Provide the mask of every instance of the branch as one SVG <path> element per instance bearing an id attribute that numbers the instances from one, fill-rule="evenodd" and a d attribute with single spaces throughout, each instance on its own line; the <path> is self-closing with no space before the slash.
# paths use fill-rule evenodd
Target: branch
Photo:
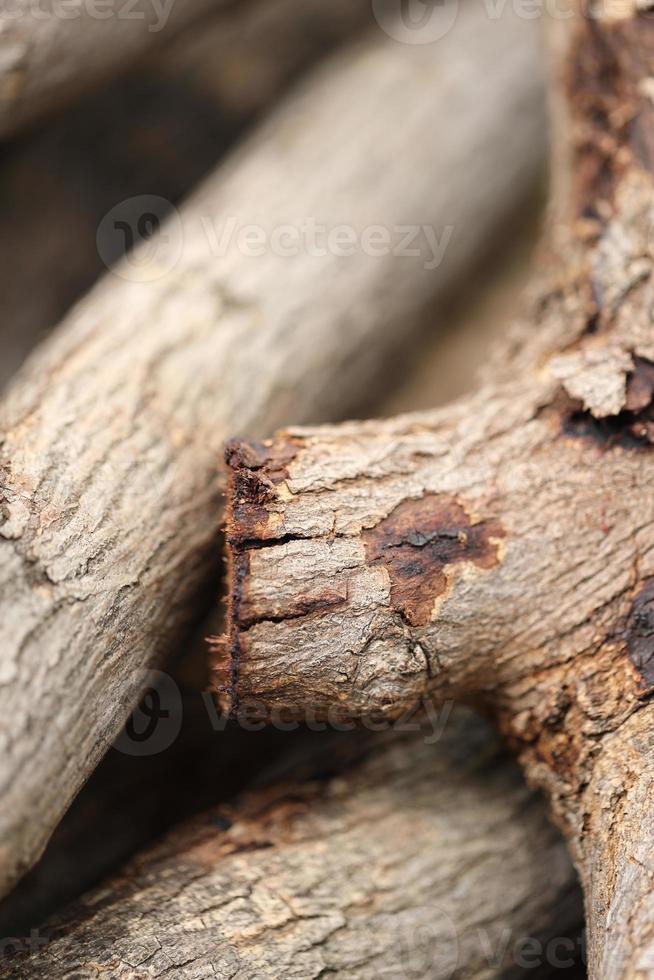
<path id="1" fill-rule="evenodd" d="M 460 274 L 536 167 L 543 123 L 533 105 L 538 89 L 533 27 L 515 16 L 489 35 L 484 11 L 469 7 L 435 60 L 429 47 L 376 39 L 339 56 L 288 102 L 211 178 L 160 235 L 148 240 L 87 297 L 28 364 L 4 405 L 0 459 L 0 558 L 2 645 L 0 716 L 5 719 L 0 757 L 0 890 L 5 890 L 37 858 L 64 809 L 117 732 L 138 694 L 145 668 L 171 648 L 198 607 L 198 591 L 215 573 L 221 488 L 216 466 L 228 431 L 265 432 L 289 418 L 325 418 L 352 409 L 394 351 L 423 323 L 425 307 Z M 255 260 L 243 252 L 238 232 L 256 221 L 268 234 L 285 225 L 346 223 L 360 233 L 379 222 L 390 229 L 416 220 L 441 232 L 456 201 L 457 221 L 470 232 L 453 238 L 438 273 L 419 257 L 373 256 L 360 249 L 346 259 L 332 251 L 323 256 L 268 248 Z M 479 161 L 484 160 L 486 179 L 479 180 Z"/>
<path id="2" fill-rule="evenodd" d="M 548 826 L 543 811 L 514 770 L 499 756 L 497 743 L 486 726 L 466 714 L 450 716 L 437 747 L 426 729 L 418 735 L 364 741 L 362 735 L 327 739 L 321 759 L 314 758 L 288 781 L 249 795 L 237 806 L 220 808 L 177 831 L 128 866 L 125 872 L 82 899 L 53 927 L 51 939 L 31 959 L 18 961 L 4 976 L 55 978 L 88 973 L 119 979 L 145 969 L 150 976 L 273 978 L 282 976 L 358 978 L 419 974 L 442 980 L 456 972 L 471 978 L 489 978 L 545 963 L 552 955 L 569 958 L 573 942 L 563 938 L 576 926 L 579 907 L 573 872 L 559 836 Z M 331 775 L 319 777 L 311 766 L 325 764 Z"/>
<path id="3" fill-rule="evenodd" d="M 276 101 L 289 82 L 348 36 L 353 34 L 371 19 L 369 0 L 307 0 L 299 7 L 296 0 L 262 0 L 258 3 L 228 4 L 143 61 L 126 76 L 85 95 L 74 111 L 62 115 L 5 148 L 0 164 L 0 181 L 12 206 L 5 207 L 0 232 L 0 245 L 12 259 L 0 265 L 0 292 L 3 302 L 2 357 L 0 361 L 0 386 L 5 386 L 32 348 L 97 280 L 109 256 L 99 254 L 96 239 L 98 226 L 109 210 L 149 188 L 173 204 L 210 171 L 248 125 Z M 111 240 L 111 258 L 118 259 L 130 242 L 118 230 Z M 69 175 L 66 181 L 42 180 L 43 170 Z M 130 216 L 127 203 L 116 214 L 116 218 Z M 89 166 L 88 152 L 91 139 L 94 151 L 93 166 Z M 75 192 L 81 179 L 85 193 Z M 162 140 L 169 149 L 161 153 Z"/>
<path id="4" fill-rule="evenodd" d="M 226 5 L 230 0 L 175 0 L 158 4 L 145 0 L 107 5 L 81 2 L 65 5 L 54 2 L 49 10 L 28 0 L 15 0 L 3 5 L 0 20 L 5 55 L 0 68 L 0 138 L 5 138 L 45 113 L 85 95 L 90 86 L 110 77 L 131 64 L 142 54 L 168 41 L 192 22 Z"/>
<path id="5" fill-rule="evenodd" d="M 275 710 L 393 717 L 427 697 L 481 700 L 492 708 L 533 784 L 543 787 L 569 840 L 583 882 L 589 918 L 590 976 L 605 979 L 649 976 L 654 954 L 654 895 L 652 888 L 654 777 L 651 749 L 654 732 L 654 611 L 654 347 L 651 320 L 654 297 L 651 251 L 654 131 L 648 72 L 654 57 L 654 21 L 638 13 L 623 19 L 578 21 L 570 34 L 565 66 L 574 175 L 567 226 L 554 225 L 528 315 L 513 331 L 506 377 L 443 411 L 330 428 L 294 429 L 261 446 L 230 446 L 230 636 L 218 646 L 221 696 L 232 707 L 252 698 Z"/>

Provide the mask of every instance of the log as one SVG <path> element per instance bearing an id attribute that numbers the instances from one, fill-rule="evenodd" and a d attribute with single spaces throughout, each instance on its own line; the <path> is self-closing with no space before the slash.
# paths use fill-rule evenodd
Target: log
<path id="1" fill-rule="evenodd" d="M 48 4 L 37 3 L 32 0 L 5 0 L 0 13 L 0 27 L 3 39 L 3 56 L 0 68 L 0 138 L 6 138 L 47 112 L 80 98 L 92 86 L 123 70 L 142 55 L 169 40 L 189 25 L 225 5 L 230 0 L 108 0 L 53 0 Z"/>
<path id="2" fill-rule="evenodd" d="M 92 975 L 114 980 L 136 976 L 265 978 L 333 976 L 345 980 L 403 976 L 448 980 L 454 974 L 472 978 L 529 975 L 571 964 L 579 950 L 573 937 L 581 910 L 575 879 L 561 839 L 548 825 L 542 806 L 501 754 L 489 727 L 466 714 L 449 716 L 436 746 L 431 727 L 405 734 L 330 736 L 317 757 L 295 765 L 300 771 L 246 796 L 237 805 L 219 807 L 174 832 L 39 932 L 39 947 L 32 957 L 21 956 L 0 970 L 2 977 L 64 977 Z"/>
<path id="3" fill-rule="evenodd" d="M 217 576 L 221 487 L 217 464 L 229 431 L 267 432 L 287 420 L 321 420 L 351 411 L 400 346 L 424 325 L 425 309 L 467 266 L 478 245 L 499 226 L 506 203 L 528 186 L 538 163 L 544 124 L 537 105 L 537 33 L 534 25 L 509 12 L 500 30 L 488 33 L 485 12 L 466 6 L 435 60 L 429 46 L 400 44 L 379 34 L 335 58 L 285 103 L 154 238 L 146 240 L 82 301 L 19 375 L 2 407 L 0 463 L 0 616 L 3 653 L 0 676 L 0 893 L 35 861 L 67 805 L 119 730 L 143 683 L 143 670 L 174 647 L 191 617 L 200 615 L 204 590 Z M 288 225 L 308 236 L 322 221 L 330 230 L 344 222 L 360 235 L 380 223 L 391 230 L 413 224 L 442 236 L 451 222 L 457 222 L 438 271 L 433 268 L 432 249 L 413 256 L 379 255 L 379 237 L 344 257 L 340 246 L 317 256 L 310 241 L 289 256 L 287 238 L 254 259 L 238 234 L 254 222 L 269 234 Z"/>
<path id="4" fill-rule="evenodd" d="M 302 71 L 373 20 L 368 0 L 335 0 L 327 6 L 320 0 L 307 0 L 299 7 L 295 0 L 262 0 L 242 5 L 228 5 L 138 63 L 132 70 L 78 100 L 74 112 L 64 113 L 1 148 L 0 179 L 7 199 L 0 228 L 0 251 L 8 257 L 0 266 L 0 294 L 3 299 L 1 387 L 9 381 L 34 345 L 47 334 L 106 269 L 106 261 L 118 261 L 129 243 L 121 234 L 112 239 L 111 256 L 99 254 L 95 237 L 101 220 L 116 205 L 149 191 L 173 206 L 216 166 L 229 148 Z"/>
<path id="5" fill-rule="evenodd" d="M 584 887 L 589 931 L 589 976 L 606 980 L 654 976 L 653 804 L 654 682 L 654 382 L 652 226 L 654 139 L 651 70 L 654 59 L 654 20 L 634 9 L 619 17 L 577 18 L 567 32 L 559 74 L 565 85 L 571 167 L 557 178 L 569 219 L 554 222 L 526 312 L 503 346 L 504 376 L 444 409 L 382 421 L 288 430 L 269 443 L 230 445 L 230 632 L 218 646 L 218 683 L 223 701 L 237 707 L 254 698 L 267 712 L 392 718 L 427 698 L 459 698 L 483 703 L 492 710 L 532 783 L 546 790 L 556 819 L 567 837 Z"/>

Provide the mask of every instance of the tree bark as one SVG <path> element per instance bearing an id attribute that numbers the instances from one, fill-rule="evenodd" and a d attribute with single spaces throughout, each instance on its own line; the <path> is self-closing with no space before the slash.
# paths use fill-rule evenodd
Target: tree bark
<path id="1" fill-rule="evenodd" d="M 635 10 L 622 18 L 578 18 L 567 37 L 562 75 L 568 90 L 569 146 L 575 150 L 566 192 L 569 221 L 554 225 L 527 313 L 504 346 L 505 377 L 444 410 L 390 420 L 284 432 L 272 443 L 230 446 L 230 636 L 219 644 L 218 667 L 222 698 L 233 707 L 254 697 L 269 710 L 392 718 L 425 698 L 454 697 L 483 702 L 493 710 L 532 783 L 546 790 L 582 877 L 588 918 L 590 977 L 607 979 L 654 977 L 654 821 L 653 748 L 654 614 L 654 374 L 652 244 L 654 120 L 650 71 L 654 62 L 654 20 Z"/>
<path id="2" fill-rule="evenodd" d="M 4 4 L 0 14 L 0 25 L 3 41 L 3 56 L 0 68 L 0 138 L 5 138 L 45 113 L 85 94 L 90 86 L 122 70 L 145 52 L 163 44 L 193 21 L 225 5 L 230 0 L 128 0 L 117 0 L 109 5 L 78 0 L 65 4 L 38 5 L 29 0 L 16 0 Z"/>
<path id="3" fill-rule="evenodd" d="M 534 973 L 536 966 L 555 968 L 571 961 L 575 943 L 569 937 L 581 911 L 572 869 L 560 838 L 548 825 L 541 806 L 502 757 L 487 725 L 462 712 L 443 719 L 438 746 L 431 726 L 414 735 L 328 736 L 318 759 L 313 755 L 293 778 L 250 794 L 236 806 L 219 808 L 174 833 L 86 897 L 41 935 L 49 938 L 33 957 L 16 961 L 1 974 L 22 979 L 91 974 L 109 978 L 148 976 L 259 978 L 334 976 L 346 980 L 382 977 L 481 978 Z"/>
<path id="4" fill-rule="evenodd" d="M 2 409 L 0 564 L 3 657 L 0 667 L 0 761 L 0 890 L 4 891 L 37 858 L 62 812 L 119 729 L 143 682 L 143 670 L 176 643 L 189 616 L 198 613 L 198 592 L 216 573 L 221 490 L 216 467 L 226 434 L 237 429 L 263 433 L 290 417 L 305 421 L 339 415 L 352 408 L 391 354 L 423 323 L 425 308 L 466 266 L 474 249 L 500 220 L 505 203 L 535 172 L 543 122 L 534 106 L 536 39 L 533 26 L 513 14 L 490 35 L 483 11 L 465 7 L 437 60 L 429 48 L 376 38 L 336 58 L 272 117 L 153 239 L 145 242 L 84 300 L 26 366 Z M 458 222 L 439 270 L 428 269 L 424 254 L 410 258 L 366 253 L 311 255 L 301 246 L 292 257 L 268 246 L 256 260 L 245 254 L 236 232 L 255 222 L 267 231 L 314 222 L 331 228 L 344 221 L 359 234 L 381 222 L 387 229 L 418 223 L 441 232 L 449 220 Z M 503 128 L 496 128 L 494 110 L 503 106 Z"/>

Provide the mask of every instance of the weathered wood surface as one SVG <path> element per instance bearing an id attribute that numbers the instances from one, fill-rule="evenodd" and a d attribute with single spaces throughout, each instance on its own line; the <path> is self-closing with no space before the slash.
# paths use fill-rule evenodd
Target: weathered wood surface
<path id="1" fill-rule="evenodd" d="M 254 698 L 269 710 L 394 717 L 427 696 L 478 699 L 491 706 L 532 782 L 546 790 L 568 839 L 585 888 L 590 944 L 590 976 L 605 979 L 654 977 L 654 786 L 652 693 L 654 689 L 654 365 L 652 229 L 654 138 L 650 72 L 654 66 L 654 20 L 629 10 L 622 18 L 579 20 L 568 32 L 564 70 L 570 119 L 567 144 L 573 151 L 567 224 L 554 224 L 528 311 L 503 347 L 505 377 L 446 409 L 383 421 L 287 431 L 271 443 L 231 445 L 230 524 L 231 566 L 230 637 L 219 645 L 219 682 L 224 700 L 234 706 Z"/>
<path id="2" fill-rule="evenodd" d="M 133 746 L 138 755 L 124 752 L 125 735 L 107 752 L 62 819 L 37 864 L 0 903 L 0 937 L 24 936 L 124 864 L 134 853 L 189 816 L 231 799 L 284 752 L 301 744 L 303 752 L 322 752 L 323 732 L 280 731 L 262 723 L 247 732 L 219 718 L 206 690 L 209 674 L 206 637 L 222 630 L 225 608 L 213 600 L 206 617 L 179 648 L 175 660 L 167 660 L 164 668 L 181 689 L 182 703 L 168 693 L 168 680 L 163 680 L 161 708 L 174 713 L 155 721 L 136 710 L 136 731 L 148 730 L 144 756 L 140 754 L 142 741 Z M 408 374 L 374 408 L 380 415 L 397 414 L 397 405 L 426 404 L 457 386 L 459 395 L 475 387 L 469 361 L 459 357 L 459 349 L 473 338 L 487 351 L 494 336 L 501 335 L 529 269 L 528 256 L 534 244 L 541 200 L 528 199 L 512 226 L 514 232 L 510 252 L 482 258 L 474 281 L 479 285 L 474 296 L 462 295 L 456 289 L 447 305 L 446 328 L 421 342 L 422 356 Z M 152 693 L 145 692 L 146 708 L 153 709 Z M 170 734 L 179 724 L 179 735 L 168 745 Z"/>
<path id="3" fill-rule="evenodd" d="M 326 736 L 327 744 L 295 777 L 249 795 L 237 806 L 219 808 L 174 833 L 73 906 L 43 937 L 50 937 L 34 956 L 0 968 L 3 977 L 130 977 L 231 978 L 237 980 L 284 977 L 365 980 L 379 977 L 482 978 L 539 974 L 570 962 L 578 952 L 572 935 L 581 911 L 572 868 L 560 837 L 548 826 L 542 806 L 503 757 L 488 726 L 470 716 L 452 714 L 439 726 L 440 740 L 433 745 L 434 729 L 427 724 L 420 735 Z M 315 765 L 327 767 L 317 778 Z"/>
<path id="4" fill-rule="evenodd" d="M 139 248 L 81 302 L 17 378 L 2 409 L 0 562 L 2 645 L 0 683 L 0 891 L 6 890 L 37 858 L 64 809 L 118 731 L 137 695 L 145 668 L 174 645 L 190 615 L 198 613 L 198 590 L 218 573 L 219 456 L 230 431 L 265 432 L 287 420 L 319 420 L 354 409 L 393 352 L 408 342 L 423 319 L 425 307 L 462 272 L 476 248 L 501 221 L 505 203 L 529 183 L 538 165 L 544 127 L 537 96 L 537 27 L 513 15 L 489 33 L 485 13 L 473 6 L 460 10 L 456 27 L 437 51 L 381 39 L 379 35 L 330 61 L 298 95 L 289 99 L 154 238 Z M 312 222 L 365 228 L 419 223 L 441 232 L 450 220 L 457 225 L 439 269 L 426 268 L 425 255 L 399 258 L 367 254 L 283 255 L 268 247 L 257 259 L 244 254 L 235 237 L 221 254 L 220 232 L 229 219 L 240 226 L 256 223 L 266 230 Z"/>
<path id="5" fill-rule="evenodd" d="M 226 5 L 231 0 L 112 0 L 108 3 L 95 0 L 69 0 L 65 2 L 37 3 L 32 0 L 13 0 L 5 3 L 0 11 L 0 29 L 2 40 L 2 60 L 0 64 L 0 138 L 6 137 L 44 113 L 83 95 L 89 86 L 115 74 L 146 52 L 164 43 L 191 23 Z"/>

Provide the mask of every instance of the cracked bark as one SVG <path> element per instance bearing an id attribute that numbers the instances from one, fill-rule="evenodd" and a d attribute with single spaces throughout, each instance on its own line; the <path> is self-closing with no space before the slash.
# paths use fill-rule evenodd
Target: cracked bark
<path id="1" fill-rule="evenodd" d="M 423 698 L 454 697 L 482 703 L 494 714 L 533 784 L 545 789 L 584 883 L 591 978 L 654 977 L 654 765 L 652 761 L 654 664 L 654 373 L 652 245 L 654 20 L 633 9 L 616 18 L 579 18 L 557 39 L 567 100 L 567 146 L 572 160 L 556 180 L 565 191 L 567 221 L 553 223 L 526 313 L 503 346 L 493 381 L 447 409 L 383 421 L 287 431 L 269 443 L 231 446 L 229 539 L 231 573 L 230 636 L 218 644 L 218 682 L 223 700 L 233 707 L 254 697 L 269 710 L 393 717 Z"/>
<path id="2" fill-rule="evenodd" d="M 35 861 L 68 803 L 116 734 L 138 696 L 144 669 L 172 648 L 198 604 L 198 593 L 215 572 L 222 485 L 215 468 L 225 437 L 235 429 L 265 433 L 290 418 L 307 421 L 343 415 L 368 388 L 390 356 L 422 324 L 426 307 L 458 276 L 536 171 L 544 126 L 538 107 L 537 36 L 533 25 L 507 13 L 501 29 L 489 34 L 484 11 L 466 6 L 435 60 L 428 46 L 402 45 L 377 34 L 323 65 L 188 202 L 154 249 L 149 241 L 89 294 L 26 365 L 3 404 L 0 456 L 0 620 L 3 624 L 0 687 L 0 893 Z M 255 260 L 243 255 L 233 235 L 219 261 L 221 224 L 231 217 L 241 227 L 256 221 L 268 230 L 313 219 L 331 228 L 342 222 L 359 229 L 417 222 L 440 229 L 453 219 L 458 229 L 437 272 L 425 268 L 424 256 L 394 260 L 392 256 L 280 255 L 269 249 Z"/>
<path id="3" fill-rule="evenodd" d="M 320 752 L 272 787 L 251 793 L 236 806 L 218 808 L 174 833 L 79 902 L 45 932 L 49 938 L 36 955 L 7 965 L 1 976 L 21 978 L 87 976 L 114 978 L 141 976 L 248 978 L 296 977 L 305 980 L 331 975 L 346 980 L 404 976 L 489 978 L 541 974 L 537 967 L 558 966 L 571 959 L 580 908 L 573 872 L 561 838 L 549 827 L 541 804 L 499 752 L 497 742 L 485 723 L 462 711 L 448 716 L 437 745 L 427 743 L 434 733 L 427 725 L 422 734 L 326 736 Z"/>

